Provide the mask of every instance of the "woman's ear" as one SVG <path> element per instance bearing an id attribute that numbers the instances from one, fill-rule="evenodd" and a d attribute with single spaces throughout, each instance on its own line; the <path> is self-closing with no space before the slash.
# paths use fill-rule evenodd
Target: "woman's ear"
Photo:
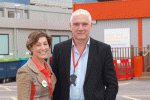
<path id="1" fill-rule="evenodd" d="M 31 47 L 32 46 L 29 47 L 30 55 L 33 55 L 33 46 Z"/>
<path id="2" fill-rule="evenodd" d="M 32 53 L 33 49 L 33 46 L 29 46 L 29 49 Z"/>

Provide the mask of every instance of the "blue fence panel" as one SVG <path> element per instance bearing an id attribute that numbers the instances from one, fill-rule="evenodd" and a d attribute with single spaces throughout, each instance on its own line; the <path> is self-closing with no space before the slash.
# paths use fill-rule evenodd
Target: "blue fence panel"
<path id="1" fill-rule="evenodd" d="M 6 61 L 0 62 L 0 79 L 3 79 L 16 77 L 17 70 L 22 66 L 28 61 L 27 57 L 26 59 L 22 59 L 14 61 Z M 47 58 L 44 60 L 47 61 Z"/>
<path id="2" fill-rule="evenodd" d="M 20 60 L 20 67 L 24 65 L 28 60 Z"/>
<path id="3" fill-rule="evenodd" d="M 16 74 L 20 64 L 20 61 L 8 61 L 10 62 L 5 62 L 7 65 L 7 76 L 8 78 L 15 77 L 16 77 Z"/>
<path id="4" fill-rule="evenodd" d="M 20 62 L 20 68 L 22 66 L 28 61 L 29 57 L 25 57 L 27 58 L 19 58 Z"/>
<path id="5" fill-rule="evenodd" d="M 5 79 L 7 76 L 7 66 L 4 64 L 6 63 L 0 62 L 0 79 Z"/>

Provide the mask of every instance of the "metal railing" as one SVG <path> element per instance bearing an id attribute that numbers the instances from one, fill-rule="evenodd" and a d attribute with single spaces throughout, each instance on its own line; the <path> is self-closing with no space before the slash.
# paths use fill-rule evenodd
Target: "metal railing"
<path id="1" fill-rule="evenodd" d="M 150 49 L 146 51 L 143 56 L 144 56 L 144 72 L 150 72 Z"/>
<path id="2" fill-rule="evenodd" d="M 124 59 L 133 58 L 135 56 L 143 55 L 146 51 L 150 49 L 150 48 L 149 44 L 147 47 L 133 47 L 133 45 L 130 46 L 132 47 L 117 47 L 113 48 L 115 47 L 111 48 L 112 54 L 114 60 L 117 59 Z"/>
<path id="3" fill-rule="evenodd" d="M 134 58 L 134 56 L 143 56 L 144 58 L 144 70 L 145 72 L 150 71 L 150 45 L 149 45 L 146 47 L 133 47 L 133 45 L 130 46 L 132 47 L 121 47 L 111 48 L 112 54 L 114 60 L 121 59 L 125 59 Z"/>
<path id="4" fill-rule="evenodd" d="M 115 47 L 117 48 L 112 48 L 112 53 L 114 61 L 116 59 L 124 59 L 131 58 L 130 55 L 131 57 L 130 51 L 131 53 L 131 47 Z"/>

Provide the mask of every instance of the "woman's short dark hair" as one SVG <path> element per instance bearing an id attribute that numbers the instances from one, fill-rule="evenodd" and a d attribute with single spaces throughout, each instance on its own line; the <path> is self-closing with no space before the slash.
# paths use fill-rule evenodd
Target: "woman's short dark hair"
<path id="1" fill-rule="evenodd" d="M 48 41 L 49 47 L 51 47 L 52 39 L 52 37 L 46 33 L 42 31 L 34 31 L 36 32 L 32 32 L 28 37 L 27 41 L 26 42 L 26 46 L 29 51 L 30 51 L 31 47 L 38 42 L 39 38 L 42 37 L 46 37 L 47 41 Z M 30 54 L 31 55 L 33 55 L 32 51 Z"/>

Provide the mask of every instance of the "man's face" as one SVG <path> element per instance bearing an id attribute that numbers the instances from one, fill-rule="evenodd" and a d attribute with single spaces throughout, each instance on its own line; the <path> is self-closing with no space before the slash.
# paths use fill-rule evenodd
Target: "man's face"
<path id="1" fill-rule="evenodd" d="M 83 40 L 81 41 L 85 40 L 88 40 L 90 31 L 92 27 L 92 22 L 89 21 L 89 17 L 86 15 L 81 14 L 79 15 L 75 15 L 72 20 L 72 25 L 70 22 L 70 28 L 73 34 L 75 40 Z"/>

